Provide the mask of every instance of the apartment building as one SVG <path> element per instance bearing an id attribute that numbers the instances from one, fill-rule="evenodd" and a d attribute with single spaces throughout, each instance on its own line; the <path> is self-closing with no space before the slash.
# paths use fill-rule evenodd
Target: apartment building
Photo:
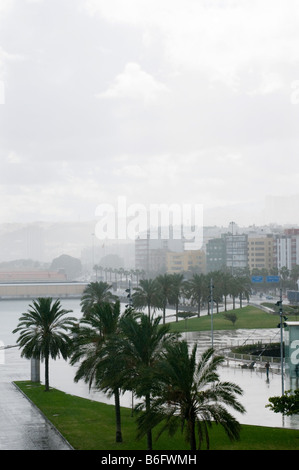
<path id="1" fill-rule="evenodd" d="M 205 254 L 203 250 L 189 250 L 191 251 L 177 252 L 166 252 L 166 271 L 171 274 L 175 273 L 184 272 L 195 270 L 200 273 L 206 273 L 206 258 Z"/>
<path id="2" fill-rule="evenodd" d="M 233 274 L 241 269 L 247 268 L 248 264 L 248 234 L 236 234 L 234 235 L 230 234 L 222 234 L 221 238 L 217 238 L 209 240 L 206 246 L 206 258 L 207 272 L 210 272 L 219 270 L 228 269 Z"/>
<path id="3" fill-rule="evenodd" d="M 265 269 L 269 272 L 273 268 L 274 264 L 273 253 L 273 235 L 268 235 L 263 237 L 248 237 L 248 266 L 251 273 L 253 269 Z"/>
<path id="4" fill-rule="evenodd" d="M 209 239 L 205 244 L 205 250 L 184 250 L 184 239 L 163 238 L 153 239 L 149 237 L 140 237 L 135 242 L 135 267 L 146 272 L 179 272 L 191 270 L 196 267 L 202 273 L 226 269 L 233 274 L 247 267 L 251 272 L 255 269 L 264 269 L 270 272 L 272 268 L 278 268 L 287 267 L 290 271 L 295 265 L 299 265 L 299 229 L 292 228 L 281 231 L 273 231 L 267 233 L 263 230 L 239 234 L 223 233 L 217 237 Z"/>
<path id="5" fill-rule="evenodd" d="M 206 268 L 207 272 L 219 271 L 226 267 L 226 249 L 225 238 L 216 238 L 208 240 L 206 247 Z"/>
<path id="6" fill-rule="evenodd" d="M 299 229 L 286 229 L 283 234 L 275 236 L 274 240 L 273 251 L 274 265 L 279 269 L 286 266 L 290 271 L 295 265 L 299 265 Z"/>
<path id="7" fill-rule="evenodd" d="M 247 268 L 248 264 L 248 234 L 237 234 L 235 235 L 229 234 L 222 236 L 225 238 L 226 254 L 226 265 L 233 275 L 239 270 Z"/>

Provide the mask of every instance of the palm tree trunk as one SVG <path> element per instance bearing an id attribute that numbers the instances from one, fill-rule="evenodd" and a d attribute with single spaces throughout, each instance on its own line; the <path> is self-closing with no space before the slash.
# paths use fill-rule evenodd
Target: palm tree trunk
<path id="1" fill-rule="evenodd" d="M 191 415 L 188 422 L 189 432 L 189 436 L 190 450 L 192 451 L 196 451 L 196 445 L 195 426 L 195 419 L 194 412 L 191 412 Z"/>
<path id="2" fill-rule="evenodd" d="M 148 432 L 147 430 L 147 450 L 152 450 L 152 433 L 151 428 Z M 148 393 L 145 398 L 146 406 L 146 411 L 149 412 L 150 410 L 150 396 Z"/>
<path id="3" fill-rule="evenodd" d="M 49 391 L 49 354 L 46 354 L 45 359 L 45 391 Z"/>
<path id="4" fill-rule="evenodd" d="M 119 390 L 117 387 L 114 391 L 115 405 L 116 426 L 116 442 L 122 442 L 121 422 L 120 402 L 120 399 Z"/>

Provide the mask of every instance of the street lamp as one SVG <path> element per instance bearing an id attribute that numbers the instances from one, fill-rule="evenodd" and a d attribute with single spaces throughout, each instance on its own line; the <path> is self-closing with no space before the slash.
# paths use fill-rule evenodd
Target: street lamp
<path id="1" fill-rule="evenodd" d="M 284 328 L 283 318 L 286 319 L 283 316 L 282 299 L 282 289 L 280 289 L 280 300 L 275 305 L 280 307 L 279 308 L 280 322 L 278 326 L 280 329 L 280 350 L 281 370 L 281 377 L 282 397 L 284 394 L 284 363 L 283 344 L 283 326 Z"/>
<path id="2" fill-rule="evenodd" d="M 233 267 L 234 259 L 234 237 L 233 239 L 234 235 L 233 230 L 234 226 L 234 222 L 233 221 L 231 222 L 230 223 L 232 227 L 232 231 L 231 246 L 232 259 L 231 266 L 231 273 L 233 277 L 233 271 L 234 265 Z"/>
<path id="3" fill-rule="evenodd" d="M 210 292 L 211 310 L 211 337 L 212 349 L 213 347 L 213 286 L 213 280 L 211 277 L 210 284 Z"/>

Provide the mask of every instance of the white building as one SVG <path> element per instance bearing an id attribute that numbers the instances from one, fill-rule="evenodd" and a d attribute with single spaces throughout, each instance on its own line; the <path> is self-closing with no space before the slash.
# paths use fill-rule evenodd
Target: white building
<path id="1" fill-rule="evenodd" d="M 274 265 L 279 269 L 286 266 L 290 271 L 295 265 L 299 265 L 299 229 L 286 229 L 283 235 L 278 235 L 274 238 L 273 253 L 274 261 Z"/>

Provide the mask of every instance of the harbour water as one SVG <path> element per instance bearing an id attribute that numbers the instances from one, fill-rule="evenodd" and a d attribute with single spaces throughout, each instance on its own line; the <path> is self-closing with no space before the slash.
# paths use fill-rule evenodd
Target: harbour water
<path id="1" fill-rule="evenodd" d="M 235 417 L 243 424 L 299 429 L 299 416 L 283 417 L 266 408 L 269 397 L 281 395 L 281 374 L 274 368 L 270 369 L 268 380 L 264 368 L 244 369 L 237 363 L 230 362 L 229 364 L 225 363 L 219 370 L 221 380 L 230 381 L 239 385 L 244 393 L 240 400 L 246 408 L 246 414 Z M 101 392 L 89 389 L 88 385 L 81 381 L 78 383 L 74 383 L 75 367 L 62 359 L 50 360 L 50 386 L 71 394 L 107 403 L 114 403 Z M 28 309 L 30 300 L 24 299 L 20 300 L 0 300 L 0 344 L 7 346 L 16 344 L 17 335 L 12 333 L 13 329 L 17 326 L 20 315 Z M 30 379 L 30 361 L 21 357 L 19 348 L 13 347 L 0 352 L 0 382 Z M 277 341 L 277 329 L 263 330 L 239 330 L 232 331 L 214 331 L 213 337 L 215 346 L 220 343 L 234 344 L 243 342 L 250 337 L 257 340 L 270 339 Z M 211 335 L 208 331 L 204 333 L 185 333 L 185 337 L 191 346 L 197 341 L 199 353 L 211 345 Z M 63 308 L 72 310 L 71 315 L 78 318 L 82 316 L 79 299 L 64 299 L 62 303 Z M 129 392 L 122 396 L 121 402 L 122 406 L 131 407 L 132 403 L 132 396 Z M 42 362 L 41 367 L 41 382 L 44 378 L 44 367 Z M 287 391 L 287 381 L 285 387 Z"/>

